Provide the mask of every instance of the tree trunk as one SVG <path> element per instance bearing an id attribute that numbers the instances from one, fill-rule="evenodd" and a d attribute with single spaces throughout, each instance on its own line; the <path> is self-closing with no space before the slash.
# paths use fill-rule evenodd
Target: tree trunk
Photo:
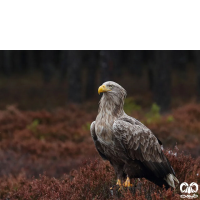
<path id="1" fill-rule="evenodd" d="M 33 71 L 35 68 L 37 64 L 36 63 L 36 53 L 35 55 L 36 51 L 32 50 L 27 50 L 26 53 L 26 61 L 27 69 Z"/>
<path id="2" fill-rule="evenodd" d="M 97 62 L 97 55 L 98 51 L 90 51 L 89 54 L 89 58 L 87 68 L 87 75 L 86 92 L 86 99 L 92 99 L 90 98 L 94 97 L 96 90 L 97 92 L 95 85 L 96 87 L 96 71 L 98 63 Z"/>
<path id="3" fill-rule="evenodd" d="M 188 75 L 186 69 L 186 65 L 189 61 L 189 52 L 185 50 L 175 50 L 177 51 L 173 51 L 172 59 L 172 63 L 173 69 L 179 70 L 178 71 L 181 83 L 183 84 L 183 82 L 187 79 Z"/>
<path id="4" fill-rule="evenodd" d="M 142 73 L 142 67 L 143 67 L 142 65 L 143 51 L 135 50 L 133 51 L 131 51 L 130 54 L 130 64 L 129 69 L 131 73 L 139 77 L 141 77 Z"/>
<path id="5" fill-rule="evenodd" d="M 122 52 L 119 50 L 113 50 L 112 52 L 111 50 L 112 56 L 113 66 L 114 72 L 113 70 L 114 75 L 118 76 L 116 77 L 120 77 L 122 76 L 121 63 L 122 63 L 121 60 L 121 56 Z"/>
<path id="6" fill-rule="evenodd" d="M 194 51 L 195 60 L 196 64 L 197 76 L 197 98 L 199 102 L 200 100 L 200 51 L 199 50 L 195 50 L 197 51 Z"/>
<path id="7" fill-rule="evenodd" d="M 69 102 L 74 103 L 81 103 L 82 97 L 81 91 L 82 93 L 81 73 L 81 52 L 79 51 L 75 51 L 72 50 L 68 51 L 69 66 L 67 71 L 68 77 L 68 98 Z"/>
<path id="8" fill-rule="evenodd" d="M 155 79 L 154 75 L 155 77 L 154 69 L 156 62 L 155 64 L 156 60 L 155 55 L 155 51 L 145 51 L 144 54 L 145 54 L 145 58 L 143 59 L 147 60 L 148 65 L 147 66 L 147 70 L 148 80 L 150 92 L 151 90 L 152 92 L 154 91 L 154 87 L 155 83 L 154 84 Z"/>
<path id="9" fill-rule="evenodd" d="M 12 59 L 12 54 L 11 50 L 5 50 L 4 52 L 3 50 L 3 55 L 4 59 L 3 57 L 4 60 L 3 65 L 4 63 L 3 67 L 4 65 L 4 73 L 8 76 L 12 75 L 11 74 L 12 68 L 12 61 L 11 63 Z"/>
<path id="10" fill-rule="evenodd" d="M 107 81 L 110 81 L 111 80 L 112 72 L 112 66 L 110 64 L 111 59 L 110 58 L 110 51 L 105 50 L 101 50 L 100 53 L 100 69 L 101 73 L 100 71 L 101 75 L 101 84 Z"/>
<path id="11" fill-rule="evenodd" d="M 0 50 L 0 69 L 2 72 L 3 66 L 3 50 Z"/>
<path id="12" fill-rule="evenodd" d="M 68 61 L 68 51 L 66 50 L 62 50 L 60 54 L 60 81 L 61 83 L 65 80 L 67 71 Z"/>
<path id="13" fill-rule="evenodd" d="M 161 112 L 165 112 L 169 110 L 171 101 L 171 61 L 170 63 L 171 57 L 171 51 L 155 51 L 155 55 L 156 63 L 154 69 L 154 79 L 155 77 L 154 84 L 154 99 L 155 101 L 161 109 Z"/>
<path id="14" fill-rule="evenodd" d="M 51 50 L 44 50 L 42 51 L 41 52 L 42 67 L 43 73 L 43 79 L 45 83 L 49 83 L 50 82 L 52 78 L 54 65 L 53 60 L 54 52 Z"/>
<path id="15" fill-rule="evenodd" d="M 22 51 L 20 50 L 16 50 L 14 51 L 13 52 L 14 67 L 14 70 L 17 72 L 22 72 L 22 67 L 23 69 L 22 64 Z"/>

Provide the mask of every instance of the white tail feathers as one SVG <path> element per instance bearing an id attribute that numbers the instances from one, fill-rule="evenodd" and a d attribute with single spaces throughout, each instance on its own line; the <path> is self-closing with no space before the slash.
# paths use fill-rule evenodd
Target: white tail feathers
<path id="1" fill-rule="evenodd" d="M 167 177 L 163 179 L 170 185 L 168 186 L 170 186 L 174 188 L 175 188 L 174 180 L 175 181 L 178 183 L 179 183 L 178 179 L 172 174 L 169 174 L 166 176 Z"/>

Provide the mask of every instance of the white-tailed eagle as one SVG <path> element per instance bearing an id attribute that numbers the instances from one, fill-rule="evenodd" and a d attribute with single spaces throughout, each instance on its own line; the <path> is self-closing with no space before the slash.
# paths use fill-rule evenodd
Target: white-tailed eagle
<path id="1" fill-rule="evenodd" d="M 97 118 L 91 125 L 90 129 L 92 138 L 93 138 L 96 148 L 102 158 L 109 161 L 114 168 L 117 176 L 117 185 L 128 187 L 133 186 L 130 182 L 130 178 L 145 178 L 161 187 L 165 185 L 166 188 L 175 187 L 174 181 L 178 182 L 178 180 L 175 176 L 175 172 L 164 154 L 162 150 L 161 143 L 148 128 L 139 121 L 134 118 L 127 115 L 123 110 L 124 100 L 126 96 L 126 90 L 118 84 L 109 80 L 99 87 L 98 92 L 103 94 L 100 103 Z"/>

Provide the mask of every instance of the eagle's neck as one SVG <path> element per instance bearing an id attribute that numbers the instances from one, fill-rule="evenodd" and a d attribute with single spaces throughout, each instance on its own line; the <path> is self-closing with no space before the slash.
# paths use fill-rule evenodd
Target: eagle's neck
<path id="1" fill-rule="evenodd" d="M 118 99 L 113 99 L 113 98 L 109 96 L 103 95 L 100 101 L 99 109 L 95 124 L 96 129 L 96 133 L 99 137 L 99 140 L 101 137 L 102 141 L 109 143 L 110 141 L 111 143 L 112 137 L 112 127 L 115 120 L 124 114 L 123 105 L 123 101 L 121 101 Z"/>
<path id="2" fill-rule="evenodd" d="M 122 99 L 120 99 L 116 96 L 111 96 L 103 94 L 102 98 L 101 98 L 99 106 L 98 115 L 100 115 L 104 118 L 111 117 L 114 118 L 112 119 L 120 117 L 124 112 L 123 108 L 124 102 L 124 100 Z"/>

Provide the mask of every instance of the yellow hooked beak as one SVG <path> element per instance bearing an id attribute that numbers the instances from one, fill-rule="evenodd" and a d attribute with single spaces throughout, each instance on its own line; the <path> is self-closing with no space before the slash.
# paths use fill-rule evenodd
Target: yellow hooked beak
<path id="1" fill-rule="evenodd" d="M 103 85 L 99 87 L 98 90 L 98 94 L 109 91 L 110 91 L 112 90 L 104 85 Z"/>

